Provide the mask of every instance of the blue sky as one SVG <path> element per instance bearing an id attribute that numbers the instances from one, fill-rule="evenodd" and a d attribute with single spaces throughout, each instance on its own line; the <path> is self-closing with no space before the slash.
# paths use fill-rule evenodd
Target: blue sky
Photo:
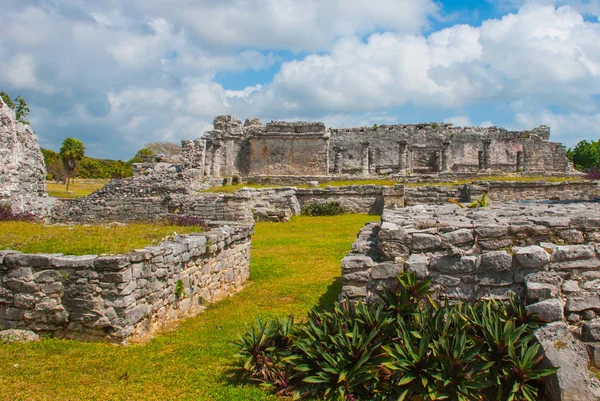
<path id="1" fill-rule="evenodd" d="M 128 159 L 147 142 L 194 139 L 210 128 L 217 114 L 233 114 L 240 118 L 319 120 L 334 128 L 380 124 L 443 121 L 461 125 L 493 125 L 514 129 L 529 129 L 542 124 L 551 126 L 551 139 L 573 146 L 580 140 L 600 138 L 600 0 L 489 0 L 485 1 L 385 0 L 103 0 L 2 0 L 3 23 L 0 27 L 0 90 L 25 97 L 31 108 L 30 120 L 42 146 L 57 150 L 65 137 L 73 136 L 85 141 L 89 156 Z"/>

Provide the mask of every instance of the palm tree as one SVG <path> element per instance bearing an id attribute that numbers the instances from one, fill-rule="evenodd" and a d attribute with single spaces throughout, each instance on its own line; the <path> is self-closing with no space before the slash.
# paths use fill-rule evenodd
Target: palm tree
<path id="1" fill-rule="evenodd" d="M 78 139 L 70 137 L 67 137 L 64 141 L 59 153 L 63 161 L 63 163 L 67 171 L 66 192 L 69 188 L 69 181 L 73 172 L 77 166 L 77 163 L 84 157 L 85 151 L 85 147 L 83 143 Z"/>

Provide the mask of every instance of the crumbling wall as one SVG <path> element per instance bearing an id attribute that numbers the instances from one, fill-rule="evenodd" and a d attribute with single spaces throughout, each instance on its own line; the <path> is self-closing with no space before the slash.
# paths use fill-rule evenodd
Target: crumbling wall
<path id="1" fill-rule="evenodd" d="M 46 174 L 43 157 L 39 147 L 37 136 L 33 132 L 30 126 L 21 123 L 16 120 L 14 112 L 0 98 L 0 204 L 8 204 L 16 212 L 27 212 L 42 217 L 47 214 L 50 201 L 47 195 L 46 184 Z"/>
<path id="2" fill-rule="evenodd" d="M 537 204 L 495 203 L 492 208 L 462 209 L 455 205 L 421 205 L 384 212 L 381 224 L 370 224 L 361 231 L 352 251 L 343 261 L 343 295 L 355 299 L 377 300 L 377 293 L 382 287 L 394 284 L 394 279 L 400 271 L 406 270 L 416 273 L 419 278 L 430 277 L 440 296 L 451 299 L 472 300 L 486 298 L 506 298 L 511 292 L 534 303 L 552 299 L 552 305 L 532 306 L 532 308 L 549 307 L 541 312 L 548 321 L 568 319 L 572 321 L 588 320 L 600 311 L 600 296 L 595 285 L 600 269 L 600 203 Z"/>
<path id="3" fill-rule="evenodd" d="M 327 132 L 323 123 L 294 122 L 272 122 L 267 124 L 265 130 L 255 132 L 248 138 L 250 157 L 249 175 L 269 176 L 274 175 L 328 175 L 328 153 Z"/>
<path id="4" fill-rule="evenodd" d="M 290 122 L 276 121 L 264 125 L 257 119 L 249 119 L 243 124 L 232 115 L 215 117 L 214 130 L 206 132 L 202 139 L 206 141 L 203 153 L 195 158 L 204 158 L 204 175 L 215 177 L 242 176 L 306 176 L 349 175 L 353 176 L 427 174 L 468 174 L 508 172 L 520 172 L 528 174 L 571 174 L 571 167 L 566 158 L 565 147 L 558 143 L 549 142 L 549 127 L 541 126 L 528 131 L 510 131 L 495 127 L 457 127 L 444 123 L 403 124 L 328 130 L 322 122 Z"/>
<path id="5" fill-rule="evenodd" d="M 172 241 L 121 255 L 103 256 L 64 256 L 60 254 L 24 254 L 13 251 L 0 251 L 0 329 L 15 328 L 32 330 L 41 334 L 48 333 L 56 337 L 89 340 L 105 340 L 117 343 L 124 343 L 150 334 L 168 322 L 184 316 L 196 315 L 205 305 L 226 297 L 240 290 L 249 275 L 250 237 L 253 229 L 249 226 L 228 226 L 213 229 L 205 233 L 178 236 Z"/>
<path id="6" fill-rule="evenodd" d="M 560 200 L 569 201 L 577 200 L 582 201 L 596 200 L 600 199 L 600 181 L 578 180 L 557 182 L 541 180 L 539 181 L 480 181 L 470 184 L 462 184 L 454 185 L 450 183 L 437 185 L 413 185 L 407 184 L 404 189 L 405 195 L 405 203 L 409 206 L 421 204 L 445 204 L 451 198 L 460 202 L 470 202 L 479 198 L 484 191 L 492 201 Z"/>

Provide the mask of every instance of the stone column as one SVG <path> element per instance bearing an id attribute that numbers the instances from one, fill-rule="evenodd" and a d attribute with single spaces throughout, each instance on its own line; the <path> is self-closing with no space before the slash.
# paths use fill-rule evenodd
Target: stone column
<path id="1" fill-rule="evenodd" d="M 410 149 L 408 155 L 408 163 L 407 170 L 412 173 L 414 168 L 414 153 L 412 149 Z"/>
<path id="2" fill-rule="evenodd" d="M 361 142 L 361 171 L 362 175 L 369 175 L 369 150 L 370 143 L 367 141 L 363 142 Z"/>
<path id="3" fill-rule="evenodd" d="M 448 160 L 448 152 L 450 144 L 449 142 L 444 142 L 443 145 L 441 155 L 442 159 L 441 166 L 441 171 L 443 172 L 447 172 L 449 171 Z"/>
<path id="4" fill-rule="evenodd" d="M 399 170 L 400 174 L 406 174 L 407 162 L 407 142 L 405 141 L 400 141 L 399 144 Z"/>
<path id="5" fill-rule="evenodd" d="M 189 140 L 181 140 L 181 157 L 182 167 L 186 169 L 189 168 L 193 168 L 193 162 L 195 150 L 195 145 L 193 141 Z"/>
<path id="6" fill-rule="evenodd" d="M 486 138 L 483 142 L 483 167 L 485 170 L 489 169 L 491 165 L 491 161 L 490 148 L 491 140 Z"/>
<path id="7" fill-rule="evenodd" d="M 334 174 L 339 175 L 341 175 L 343 170 L 343 148 L 341 147 L 334 147 L 335 156 L 334 165 Z"/>
<path id="8" fill-rule="evenodd" d="M 205 141 L 201 139 L 197 139 L 193 142 L 195 143 L 195 147 L 194 162 L 193 167 L 199 169 L 204 169 L 205 159 Z"/>
<path id="9" fill-rule="evenodd" d="M 479 151 L 478 154 L 478 168 L 479 170 L 483 170 L 484 168 L 484 153 L 483 151 Z"/>
<path id="10" fill-rule="evenodd" d="M 517 151 L 516 158 L 516 171 L 519 172 L 523 171 L 523 152 L 521 151 Z"/>
<path id="11" fill-rule="evenodd" d="M 220 177 L 221 161 L 221 145 L 223 145 L 219 142 L 213 142 L 212 147 L 211 173 L 210 175 L 213 177 Z"/>

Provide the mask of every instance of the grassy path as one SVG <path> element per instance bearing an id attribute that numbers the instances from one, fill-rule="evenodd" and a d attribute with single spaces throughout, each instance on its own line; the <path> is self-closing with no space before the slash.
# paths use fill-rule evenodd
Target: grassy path
<path id="1" fill-rule="evenodd" d="M 227 372 L 231 369 L 235 350 L 229 343 L 250 326 L 256 318 L 290 314 L 303 315 L 313 305 L 332 302 L 340 291 L 340 260 L 349 249 L 360 227 L 379 217 L 362 215 L 345 215 L 332 217 L 295 217 L 291 223 L 258 223 L 253 241 L 250 285 L 239 294 L 208 308 L 206 312 L 181 324 L 177 330 L 158 336 L 147 344 L 122 347 L 99 343 L 87 343 L 50 339 L 30 344 L 0 344 L 0 400 L 243 400 L 265 400 L 276 399 L 254 386 L 241 386 L 233 382 Z"/>

